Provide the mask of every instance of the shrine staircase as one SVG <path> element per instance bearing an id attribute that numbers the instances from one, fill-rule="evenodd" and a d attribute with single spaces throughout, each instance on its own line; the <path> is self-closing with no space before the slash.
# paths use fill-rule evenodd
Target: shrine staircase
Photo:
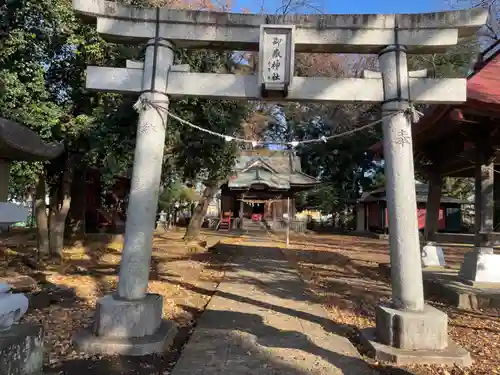
<path id="1" fill-rule="evenodd" d="M 265 224 L 261 221 L 256 221 L 249 219 L 243 219 L 243 228 L 245 232 L 261 232 L 265 233 L 267 232 L 267 228 Z"/>
<path id="2" fill-rule="evenodd" d="M 220 220 L 220 221 L 217 227 L 217 230 L 221 231 L 225 231 L 229 232 L 230 230 L 231 222 L 228 220 Z"/>

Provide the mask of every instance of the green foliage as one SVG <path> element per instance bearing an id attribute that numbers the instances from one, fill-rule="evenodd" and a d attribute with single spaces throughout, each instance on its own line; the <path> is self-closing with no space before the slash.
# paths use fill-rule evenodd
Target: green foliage
<path id="1" fill-rule="evenodd" d="M 1 6 L 0 31 L 0 116 L 22 123 L 39 133 L 42 138 L 48 141 L 61 141 L 68 129 L 72 128 L 71 123 L 72 119 L 67 116 L 68 108 L 55 102 L 51 93 L 46 84 L 46 75 L 52 61 L 56 58 L 55 51 L 58 44 L 62 43 L 67 35 L 64 31 L 71 24 L 72 14 L 69 2 L 53 0 L 44 2 L 32 1 L 11 1 Z M 27 163 L 14 162 L 12 166 L 11 187 L 11 194 L 17 197 L 23 196 L 33 189 L 40 166 Z"/>
<path id="2" fill-rule="evenodd" d="M 179 124 L 173 120 L 169 120 L 169 127 L 177 130 L 177 138 L 172 150 L 175 160 L 175 166 L 182 175 L 185 181 L 201 181 L 207 184 L 214 184 L 219 185 L 226 180 L 233 167 L 237 150 L 236 145 L 221 138 L 207 134 L 191 127 Z M 187 99 L 172 101 L 171 108 L 175 114 L 192 123 L 206 128 L 221 134 L 231 135 L 240 131 L 243 121 L 248 115 L 249 106 L 243 101 L 211 100 L 196 98 L 187 98 Z M 237 67 L 232 58 L 230 53 L 207 51 L 180 51 L 178 58 L 179 63 L 188 63 L 193 71 L 204 72 L 233 72 Z"/>
<path id="3" fill-rule="evenodd" d="M 371 178 L 367 177 L 376 167 L 366 149 L 381 138 L 380 124 L 367 130 L 331 140 L 325 143 L 313 143 L 298 148 L 298 153 L 301 158 L 304 172 L 313 176 L 319 176 L 324 185 L 313 194 L 308 194 L 308 204 L 312 206 L 321 207 L 322 211 L 330 213 L 338 209 L 342 209 L 346 203 L 359 197 L 360 193 L 371 184 Z M 287 122 L 293 131 L 294 136 L 299 139 L 318 138 L 344 132 L 351 129 L 374 121 L 379 115 L 377 108 L 369 106 L 339 105 L 324 106 L 313 110 L 315 117 L 313 125 L 307 119 L 298 123 L 292 120 Z M 321 198 L 328 202 L 320 202 Z"/>
<path id="4" fill-rule="evenodd" d="M 10 169 L 9 192 L 9 196 L 14 199 L 21 200 L 26 197 L 31 193 L 34 186 L 43 167 L 42 163 L 36 163 L 20 161 L 12 163 Z"/>
<path id="5" fill-rule="evenodd" d="M 141 60 L 143 55 L 140 47 L 107 43 L 98 36 L 94 25 L 86 25 L 76 18 L 71 6 L 71 0 L 14 0 L 0 6 L 0 116 L 19 122 L 33 129 L 46 141 L 65 143 L 69 160 L 79 160 L 86 165 L 97 167 L 101 171 L 105 185 L 112 185 L 116 176 L 130 176 L 135 142 L 137 115 L 133 108 L 137 96 L 88 92 L 85 87 L 85 70 L 88 65 L 113 66 L 124 66 L 126 59 Z M 225 179 L 233 166 L 236 146 L 223 140 L 186 127 L 170 119 L 166 147 L 164 170 L 165 180 L 174 172 L 190 182 L 200 180 L 217 183 Z M 248 111 L 246 103 L 227 101 L 211 101 L 194 98 L 172 102 L 170 109 L 182 117 L 194 123 L 221 133 L 231 134 L 239 131 L 241 124 Z M 213 72 L 232 72 L 237 68 L 229 53 L 179 50 L 176 61 L 189 64 L 194 71 Z M 17 197 L 24 196 L 33 190 L 38 174 L 42 169 L 42 164 L 14 162 L 12 167 L 11 194 Z M 64 168 L 72 168 L 66 162 L 48 169 L 57 174 Z"/>
<path id="6" fill-rule="evenodd" d="M 159 197 L 159 205 L 161 210 L 167 211 L 172 209 L 177 203 L 180 207 L 184 207 L 194 202 L 199 199 L 199 196 L 195 190 L 186 186 L 180 181 L 174 181 L 167 185 L 162 192 Z"/>
<path id="7" fill-rule="evenodd" d="M 469 198 L 474 191 L 474 183 L 473 179 L 461 178 L 445 177 L 443 183 L 443 191 L 445 191 L 447 196 L 453 197 L 459 199 L 465 200 Z"/>
<path id="8" fill-rule="evenodd" d="M 375 169 L 374 173 L 371 177 L 371 179 L 370 184 L 367 190 L 369 191 L 372 190 L 385 186 L 386 179 L 385 177 L 384 170 L 383 166 L 377 166 Z"/>
<path id="9" fill-rule="evenodd" d="M 298 210 L 313 208 L 318 210 L 324 214 L 329 214 L 336 211 L 342 203 L 346 203 L 340 197 L 340 193 L 337 187 L 331 184 L 325 183 L 314 189 L 300 193 L 296 198 L 296 205 Z"/>
<path id="10" fill-rule="evenodd" d="M 408 65 L 410 70 L 424 69 L 428 69 L 428 75 L 431 77 L 466 77 L 473 65 L 479 52 L 480 47 L 476 37 L 461 39 L 457 45 L 450 48 L 447 52 L 442 54 L 422 55 L 410 55 L 408 59 Z"/>

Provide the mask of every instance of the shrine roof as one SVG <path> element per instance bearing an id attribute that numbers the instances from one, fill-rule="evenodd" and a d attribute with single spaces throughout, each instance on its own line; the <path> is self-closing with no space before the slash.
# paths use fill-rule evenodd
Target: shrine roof
<path id="1" fill-rule="evenodd" d="M 20 124 L 0 117 L 0 158 L 3 159 L 25 161 L 38 161 L 54 159 L 64 151 L 64 147 L 62 144 L 48 143 L 43 141 L 35 132 Z"/>
<path id="2" fill-rule="evenodd" d="M 477 73 L 470 76 L 467 83 L 467 94 L 468 100 L 474 100 L 479 102 L 499 105 L 498 110 L 500 113 L 500 48 L 491 58 L 485 61 L 481 62 L 476 65 Z"/>
<path id="3" fill-rule="evenodd" d="M 365 192 L 357 202 L 366 203 L 384 201 L 388 200 L 386 196 L 385 187 L 381 187 L 369 192 Z M 427 203 L 428 194 L 428 184 L 422 183 L 417 181 L 415 184 L 416 196 L 416 201 L 420 203 Z M 466 200 L 463 200 L 448 196 L 444 190 L 441 197 L 441 203 L 460 204 L 470 204 L 470 202 Z"/>
<path id="4" fill-rule="evenodd" d="M 282 190 L 288 190 L 294 187 L 307 187 L 316 185 L 319 180 L 302 172 L 299 157 L 293 152 L 262 149 L 260 150 L 242 151 L 237 160 L 234 170 L 233 176 L 229 179 L 228 186 L 231 189 L 247 189 L 254 185 L 264 185 L 271 189 Z"/>
<path id="5" fill-rule="evenodd" d="M 294 171 L 301 172 L 300 158 L 295 153 L 281 150 L 257 149 L 253 150 L 247 150 L 241 151 L 237 159 L 235 167 L 234 166 L 235 171 L 242 171 L 253 166 L 258 166 L 264 169 L 270 169 L 274 172 L 280 174 L 287 174 Z"/>

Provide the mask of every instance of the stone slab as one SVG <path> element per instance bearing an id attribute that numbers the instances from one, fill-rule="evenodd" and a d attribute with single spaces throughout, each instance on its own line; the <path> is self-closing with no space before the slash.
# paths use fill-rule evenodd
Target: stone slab
<path id="1" fill-rule="evenodd" d="M 0 331 L 0 375 L 42 375 L 43 355 L 43 328 L 39 326 L 27 324 L 16 324 L 6 331 Z"/>
<path id="2" fill-rule="evenodd" d="M 97 306 L 93 328 L 95 335 L 100 336 L 120 338 L 142 337 L 152 335 L 157 331 L 162 321 L 163 297 L 157 294 L 147 294 L 144 299 L 131 301 L 119 299 L 114 295 L 107 295 L 103 297 L 97 302 Z"/>
<path id="3" fill-rule="evenodd" d="M 487 283 L 493 283 L 500 284 L 500 254 L 486 253 L 480 253 L 476 251 L 472 251 L 464 255 L 464 260 L 461 266 L 459 275 L 463 280 L 472 284 L 475 283 L 482 283 L 483 285 Z"/>
<path id="4" fill-rule="evenodd" d="M 478 283 L 471 284 L 465 282 L 459 278 L 457 270 L 448 268 L 436 267 L 430 267 L 423 270 L 424 294 L 426 299 L 435 299 L 453 306 L 465 309 L 474 310 L 488 308 L 500 308 L 500 287 L 495 284 L 489 283 L 486 285 Z M 379 264 L 379 269 L 382 274 L 390 278 L 390 264 Z"/>
<path id="5" fill-rule="evenodd" d="M 132 356 L 141 356 L 151 354 L 160 354 L 166 351 L 173 343 L 178 331 L 176 324 L 171 321 L 163 320 L 159 328 L 154 334 L 142 337 L 135 338 L 103 337 L 95 336 L 90 328 L 85 329 L 75 334 L 72 340 L 75 346 L 81 351 L 91 354 L 121 355 Z"/>
<path id="6" fill-rule="evenodd" d="M 339 375 L 343 374 L 372 375 L 372 371 L 362 359 L 353 344 L 341 333 L 343 328 L 332 321 L 325 310 L 307 290 L 294 267 L 285 259 L 280 249 L 265 247 L 260 243 L 249 240 L 238 245 L 225 245 L 220 251 L 230 252 L 234 266 L 228 270 L 216 293 L 199 319 L 193 333 L 170 375 Z"/>
<path id="7" fill-rule="evenodd" d="M 443 248 L 433 243 L 429 243 L 422 247 L 421 253 L 422 267 L 444 267 L 446 266 Z"/>
<path id="8" fill-rule="evenodd" d="M 435 233 L 435 242 L 442 244 L 446 244 L 446 247 L 454 246 L 473 245 L 475 240 L 475 234 L 471 233 Z M 500 245 L 500 232 L 489 232 L 487 233 L 482 233 L 481 236 L 482 241 L 490 244 L 491 246 L 496 247 Z"/>
<path id="9" fill-rule="evenodd" d="M 409 350 L 441 350 L 447 347 L 448 343 L 448 318 L 446 314 L 431 306 L 425 305 L 424 310 L 418 312 L 397 310 L 389 306 L 379 305 L 376 310 L 376 321 L 378 341 L 382 344 L 398 348 Z"/>
<path id="10" fill-rule="evenodd" d="M 448 340 L 448 347 L 443 350 L 411 350 L 401 349 L 379 343 L 376 339 L 376 329 L 365 329 L 361 331 L 361 339 L 363 344 L 371 351 L 374 358 L 380 361 L 385 361 L 399 365 L 420 364 L 459 365 L 457 366 L 464 367 L 472 365 L 472 359 L 469 353 L 460 346 L 451 340 Z"/>
<path id="11" fill-rule="evenodd" d="M 426 298 L 432 299 L 436 299 L 442 302 L 464 309 L 475 310 L 489 308 L 500 308 L 500 287 L 489 284 L 487 288 L 480 285 L 472 285 L 465 283 L 459 278 L 457 270 L 429 270 L 424 273 L 424 291 Z"/>

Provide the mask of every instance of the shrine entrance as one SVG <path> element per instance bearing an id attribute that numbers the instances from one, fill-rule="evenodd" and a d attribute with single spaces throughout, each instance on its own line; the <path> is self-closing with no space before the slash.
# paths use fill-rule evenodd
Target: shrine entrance
<path id="1" fill-rule="evenodd" d="M 254 203 L 251 205 L 252 209 L 252 215 L 259 215 L 263 216 L 264 214 L 265 208 L 265 204 L 263 203 Z"/>
<path id="2" fill-rule="evenodd" d="M 488 10 L 478 9 L 423 14 L 327 15 L 294 15 L 238 14 L 153 8 L 141 8 L 100 0 L 73 0 L 74 9 L 85 18 L 97 22 L 97 31 L 110 41 L 121 43 L 142 43 L 146 45 L 144 61 L 127 61 L 124 68 L 88 66 L 86 87 L 92 90 L 138 94 L 139 99 L 135 107 L 139 113 L 139 119 L 131 189 L 124 247 L 121 260 L 117 296 L 108 295 L 100 304 L 96 318 L 99 322 L 111 322 L 106 331 L 120 332 L 122 339 L 137 339 L 155 342 L 144 350 L 142 354 L 163 351 L 165 334 L 158 345 L 163 301 L 147 293 L 156 212 L 164 153 L 167 118 L 201 130 L 201 124 L 192 124 L 169 111 L 169 97 L 198 97 L 227 100 L 235 99 L 310 102 L 380 103 L 388 206 L 392 297 L 391 304 L 380 304 L 376 313 L 376 331 L 365 332 L 365 338 L 379 358 L 407 361 L 419 354 L 419 363 L 433 362 L 445 348 L 447 358 L 462 358 L 462 352 L 449 340 L 446 314 L 424 303 L 422 274 L 416 203 L 413 151 L 411 125 L 418 119 L 414 104 L 464 103 L 467 95 L 465 78 L 427 78 L 427 71 L 408 71 L 407 54 L 430 54 L 443 52 L 461 37 L 474 35 L 487 20 Z M 336 78 L 295 76 L 294 62 L 296 53 L 335 53 L 378 54 L 379 72 L 365 71 L 363 77 Z M 248 75 L 190 72 L 190 66 L 174 64 L 174 48 L 195 48 L 234 51 L 258 51 L 259 70 Z M 285 180 L 276 179 L 273 168 L 260 161 L 254 161 L 261 166 L 252 183 L 264 184 L 276 191 L 289 191 L 295 178 L 303 179 L 299 172 Z M 293 149 L 301 143 L 329 141 L 324 137 L 317 140 L 291 140 L 285 143 L 286 148 Z M 225 141 L 260 143 L 205 130 L 213 136 L 221 136 Z M 116 310 L 131 309 L 122 313 L 121 319 L 116 319 Z M 353 133 L 333 134 L 329 139 Z M 256 167 L 251 163 L 246 171 Z"/>

